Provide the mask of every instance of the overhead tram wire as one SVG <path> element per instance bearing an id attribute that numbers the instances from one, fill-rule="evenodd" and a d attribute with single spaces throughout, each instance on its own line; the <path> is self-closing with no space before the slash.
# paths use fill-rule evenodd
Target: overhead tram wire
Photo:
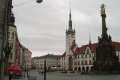
<path id="1" fill-rule="evenodd" d="M 12 6 L 15 7 L 28 3 L 33 1 L 35 0 L 30 0 L 25 2 Z"/>

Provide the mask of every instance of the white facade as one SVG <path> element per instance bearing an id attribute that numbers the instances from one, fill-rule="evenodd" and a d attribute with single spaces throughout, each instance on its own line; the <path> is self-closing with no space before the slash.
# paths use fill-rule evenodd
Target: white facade
<path id="1" fill-rule="evenodd" d="M 32 58 L 35 60 L 33 60 L 37 68 L 37 70 L 42 71 L 44 70 L 44 65 L 46 59 L 46 69 L 49 70 L 53 70 L 56 66 L 57 70 L 60 64 L 60 56 L 51 54 L 47 54 L 47 55 L 39 57 Z"/>
<path id="2" fill-rule="evenodd" d="M 21 45 L 20 52 L 20 65 L 24 70 L 26 66 L 25 62 L 26 63 L 25 59 L 26 49 L 23 45 Z"/>
<path id="3" fill-rule="evenodd" d="M 75 34 L 72 32 L 68 33 L 70 32 L 67 32 L 66 37 L 66 54 L 68 55 L 72 55 L 72 51 L 70 49 L 73 44 L 74 44 L 75 40 Z"/>
<path id="4" fill-rule="evenodd" d="M 11 46 L 11 54 L 9 56 L 9 63 L 10 65 L 8 66 L 14 65 L 15 61 L 15 54 L 16 50 L 15 52 L 16 48 L 15 45 L 16 47 L 16 36 L 17 30 L 15 25 L 14 24 L 14 15 L 12 13 L 11 15 L 11 20 L 12 18 L 11 22 L 12 20 L 13 22 L 12 22 L 8 25 L 10 25 L 9 28 L 8 32 L 9 30 L 8 35 L 8 40 Z"/>
<path id="5" fill-rule="evenodd" d="M 93 67 L 93 60 L 94 54 L 91 50 L 89 46 L 87 46 L 83 53 L 79 54 L 81 53 L 76 54 L 78 55 L 74 55 L 74 69 L 72 70 L 77 71 L 86 72 L 90 72 L 91 70 L 92 65 Z"/>
<path id="6" fill-rule="evenodd" d="M 27 69 L 31 69 L 31 60 L 32 62 L 31 58 L 32 54 L 29 50 L 25 48 L 24 58 L 25 62 L 25 64 L 24 64 L 26 68 Z"/>
<path id="7" fill-rule="evenodd" d="M 66 59 L 65 61 L 66 57 L 61 57 L 60 60 L 61 69 L 60 67 L 61 70 L 66 70 L 66 65 L 67 67 L 66 63 Z"/>
<path id="8" fill-rule="evenodd" d="M 80 47 L 77 48 L 76 46 L 75 51 L 73 51 L 73 57 L 72 55 L 73 61 L 73 71 L 77 71 L 84 72 L 86 73 L 91 71 L 93 64 L 93 59 L 95 59 L 96 49 L 97 43 L 93 43 L 95 44 L 84 45 Z M 67 69 L 68 65 L 64 65 L 67 63 L 65 59 L 66 59 L 67 56 L 66 53 L 64 53 L 61 58 L 60 61 L 61 59 L 61 69 L 63 70 L 67 70 L 66 67 Z M 120 44 L 119 42 L 113 42 L 113 45 L 115 45 L 116 52 L 116 56 L 117 55 L 119 59 L 119 64 L 120 62 L 120 46 L 119 48 Z M 73 48 L 70 50 L 74 50 L 74 48 Z"/>
<path id="9" fill-rule="evenodd" d="M 87 72 L 91 71 L 93 64 L 93 59 L 95 59 L 96 49 L 96 47 L 97 43 L 91 44 L 91 41 L 89 41 L 89 45 L 85 45 L 80 47 L 77 47 L 77 44 L 75 42 L 76 38 L 75 40 L 75 30 L 72 29 L 72 25 L 71 14 L 70 12 L 69 19 L 70 17 L 69 22 L 69 26 L 67 30 L 66 31 L 66 50 L 64 54 L 62 55 L 60 60 L 61 70 L 68 70 L 66 71 L 71 70 L 76 71 Z M 116 49 L 116 54 L 119 58 L 119 64 L 120 62 L 120 43 L 118 42 L 113 42 L 113 46 L 114 44 Z"/>

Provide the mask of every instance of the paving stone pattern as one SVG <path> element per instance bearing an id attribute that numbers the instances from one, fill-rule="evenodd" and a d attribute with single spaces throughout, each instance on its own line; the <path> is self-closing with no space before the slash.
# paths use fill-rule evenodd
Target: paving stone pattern
<path id="1" fill-rule="evenodd" d="M 82 75 L 79 73 L 67 73 L 53 72 L 49 72 L 51 73 L 47 73 L 46 78 L 46 80 L 120 80 L 120 74 L 106 75 L 92 75 L 92 76 L 89 74 L 85 75 L 87 74 L 82 74 Z M 44 75 L 40 74 L 42 73 L 38 74 L 40 73 L 36 70 L 33 70 L 28 72 L 30 75 L 31 76 L 37 77 L 36 78 L 36 80 L 44 80 Z M 17 79 L 11 79 L 14 80 L 28 80 L 28 79 L 26 76 L 25 78 Z M 7 77 L 6 75 L 5 80 L 8 80 L 8 76 Z"/>

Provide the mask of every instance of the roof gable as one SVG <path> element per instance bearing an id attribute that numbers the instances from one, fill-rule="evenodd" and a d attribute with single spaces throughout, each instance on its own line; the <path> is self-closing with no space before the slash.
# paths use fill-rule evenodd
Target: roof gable
<path id="1" fill-rule="evenodd" d="M 66 57 L 66 53 L 65 51 L 61 57 Z"/>
<path id="2" fill-rule="evenodd" d="M 87 47 L 87 46 L 91 47 L 90 48 L 92 51 L 92 53 L 96 53 L 96 47 L 98 44 L 99 43 L 94 43 L 90 45 L 91 46 L 88 45 L 84 45 L 80 47 L 76 48 L 76 50 L 74 54 L 80 54 L 84 53 Z M 120 51 L 120 43 L 118 42 L 112 42 L 112 43 L 115 47 L 116 52 L 117 51 Z"/>

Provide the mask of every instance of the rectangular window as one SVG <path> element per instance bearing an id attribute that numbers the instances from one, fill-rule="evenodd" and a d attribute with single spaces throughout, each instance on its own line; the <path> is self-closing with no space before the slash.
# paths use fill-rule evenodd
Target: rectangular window
<path id="1" fill-rule="evenodd" d="M 85 61 L 85 65 L 87 65 L 87 61 Z"/>
<path id="2" fill-rule="evenodd" d="M 11 49 L 13 49 L 13 42 L 11 42 Z"/>
<path id="3" fill-rule="evenodd" d="M 10 37 L 10 32 L 8 32 L 8 40 Z"/>
<path id="4" fill-rule="evenodd" d="M 76 66 L 76 61 L 75 64 Z"/>
<path id="5" fill-rule="evenodd" d="M 81 58 L 83 58 L 83 55 L 81 55 Z"/>
<path id="6" fill-rule="evenodd" d="M 83 61 L 81 61 L 81 65 L 83 65 Z"/>
<path id="7" fill-rule="evenodd" d="M 78 54 L 78 58 L 79 60 L 79 56 Z"/>
<path id="8" fill-rule="evenodd" d="M 10 59 L 12 59 L 12 52 L 10 55 Z"/>
<path id="9" fill-rule="evenodd" d="M 91 53 L 89 56 L 91 57 Z"/>
<path id="10" fill-rule="evenodd" d="M 92 63 L 90 60 L 89 62 L 90 66 Z"/>
<path id="11" fill-rule="evenodd" d="M 14 32 L 12 32 L 12 39 L 14 39 Z"/>

